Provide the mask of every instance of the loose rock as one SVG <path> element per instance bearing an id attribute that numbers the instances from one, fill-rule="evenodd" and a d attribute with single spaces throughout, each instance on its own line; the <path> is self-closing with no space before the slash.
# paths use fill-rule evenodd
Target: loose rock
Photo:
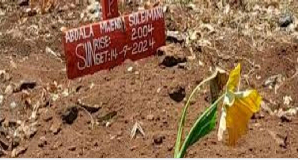
<path id="1" fill-rule="evenodd" d="M 41 136 L 43 137 L 40 137 L 38 144 L 38 146 L 42 148 L 43 147 L 46 145 L 47 145 L 47 141 L 45 136 Z"/>
<path id="2" fill-rule="evenodd" d="M 179 43 L 183 43 L 187 37 L 186 35 L 177 31 L 167 31 L 167 41 L 169 41 L 177 43 L 177 42 Z"/>
<path id="3" fill-rule="evenodd" d="M 4 83 L 5 82 L 9 81 L 11 78 L 11 76 L 4 70 L 0 70 L 0 81 Z"/>
<path id="4" fill-rule="evenodd" d="M 12 109 L 12 110 L 16 108 L 17 106 L 16 102 L 12 102 L 11 104 L 10 102 L 10 109 Z"/>
<path id="5" fill-rule="evenodd" d="M 270 115 L 274 115 L 274 114 L 270 107 L 263 101 L 261 103 L 261 109 L 266 112 L 270 114 Z"/>
<path id="6" fill-rule="evenodd" d="M 72 124 L 77 117 L 78 115 L 78 110 L 76 106 L 70 106 L 72 107 L 68 107 L 64 112 L 62 115 L 62 118 L 63 122 L 67 123 L 68 124 Z"/>
<path id="7" fill-rule="evenodd" d="M 37 14 L 37 11 L 34 9 L 29 8 L 25 10 L 27 11 L 25 12 L 29 15 L 27 16 L 33 16 Z"/>
<path id="8" fill-rule="evenodd" d="M 2 105 L 4 98 L 4 96 L 2 95 L 0 95 L 0 105 Z"/>
<path id="9" fill-rule="evenodd" d="M 5 90 L 5 92 L 4 90 L 5 95 L 9 95 L 13 93 L 13 87 L 10 85 L 8 85 Z"/>
<path id="10" fill-rule="evenodd" d="M 160 59 L 160 65 L 166 67 L 172 67 L 177 65 L 181 63 L 186 63 L 187 61 L 187 59 L 183 52 L 176 52 L 172 51 L 172 47 L 170 46 L 163 46 L 165 47 L 160 47 L 158 50 L 158 55 L 163 56 Z"/>
<path id="11" fill-rule="evenodd" d="M 23 90 L 32 89 L 36 86 L 36 82 L 34 81 L 24 80 L 22 81 L 18 84 L 14 90 L 14 92 L 19 92 Z"/>
<path id="12" fill-rule="evenodd" d="M 146 119 L 150 121 L 154 120 L 154 115 L 150 114 L 151 115 L 147 115 Z"/>
<path id="13" fill-rule="evenodd" d="M 62 122 L 54 121 L 50 128 L 50 130 L 54 135 L 58 134 L 61 129 L 61 123 Z"/>
<path id="14" fill-rule="evenodd" d="M 29 0 L 19 0 L 18 3 L 19 6 L 28 6 L 29 4 Z"/>
<path id="15" fill-rule="evenodd" d="M 9 141 L 4 137 L 6 136 L 0 136 L 0 144 L 1 148 L 4 148 L 2 149 L 7 150 L 9 147 Z"/>
<path id="16" fill-rule="evenodd" d="M 77 104 L 84 108 L 91 113 L 93 113 L 98 111 L 102 108 L 100 107 L 102 106 L 95 104 L 96 105 L 90 104 L 83 102 L 83 100 L 79 99 L 78 100 Z"/>
<path id="17" fill-rule="evenodd" d="M 133 70 L 133 67 L 128 67 L 127 71 L 130 72 L 134 71 Z"/>
<path id="18" fill-rule="evenodd" d="M 24 125 L 23 130 L 27 139 L 31 138 L 36 134 L 37 130 L 36 126 L 34 125 L 28 125 L 30 126 L 25 126 Z"/>
<path id="19" fill-rule="evenodd" d="M 185 97 L 186 93 L 185 92 L 185 88 L 181 86 L 176 86 L 176 87 L 171 89 L 169 93 L 170 98 L 177 102 L 181 102 Z"/>
<path id="20" fill-rule="evenodd" d="M 269 131 L 269 133 L 271 136 L 280 147 L 285 148 L 287 147 L 287 140 L 288 136 L 284 136 L 277 133 L 275 133 L 271 131 Z"/>
<path id="21" fill-rule="evenodd" d="M 165 136 L 157 135 L 153 137 L 154 143 L 158 145 L 162 144 L 163 143 L 163 139 L 165 139 Z"/>
<path id="22" fill-rule="evenodd" d="M 70 151 L 75 151 L 76 150 L 76 146 L 72 146 L 67 149 Z"/>
<path id="23" fill-rule="evenodd" d="M 24 154 L 27 150 L 27 147 L 20 147 L 22 146 L 19 147 L 14 149 L 11 154 L 11 157 L 14 158 L 20 155 L 20 154 Z"/>
<path id="24" fill-rule="evenodd" d="M 288 14 L 286 14 L 282 16 L 279 18 L 279 26 L 281 27 L 285 27 L 289 26 L 289 24 L 293 23 L 293 19 L 292 15 Z"/>

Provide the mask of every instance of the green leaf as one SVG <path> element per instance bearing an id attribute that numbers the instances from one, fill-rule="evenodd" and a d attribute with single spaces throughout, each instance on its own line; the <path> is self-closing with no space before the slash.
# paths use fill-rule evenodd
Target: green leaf
<path id="1" fill-rule="evenodd" d="M 190 101 L 196 92 L 200 90 L 200 87 L 206 83 L 206 82 L 210 82 L 211 91 L 212 95 L 212 102 L 215 102 L 223 87 L 226 83 L 226 81 L 228 77 L 224 71 L 220 69 L 217 69 L 212 75 L 201 82 L 200 84 L 195 87 L 188 99 L 183 110 L 179 124 L 176 142 L 175 145 L 174 157 L 178 158 L 181 153 L 180 152 L 184 146 L 181 147 L 181 143 L 182 135 L 183 130 L 186 116 L 188 107 L 190 106 Z M 209 116 L 210 116 L 211 112 L 214 112 L 213 117 L 207 117 L 205 118 L 208 119 L 210 118 L 214 121 L 209 121 L 210 123 L 204 125 L 208 125 L 203 127 L 203 132 L 200 127 L 201 132 L 197 135 L 195 139 L 193 139 L 193 143 L 194 143 L 200 138 L 207 134 L 210 131 L 206 128 L 210 129 L 210 130 L 214 128 L 216 120 L 216 116 L 215 111 L 216 113 L 216 108 L 211 111 L 210 112 L 211 107 L 204 112 L 206 113 L 210 113 Z M 213 103 L 216 105 L 217 107 L 217 103 Z M 203 123 L 202 120 L 201 123 Z M 197 138 L 198 135 L 199 138 Z"/>
<path id="2" fill-rule="evenodd" d="M 223 95 L 211 105 L 197 120 L 194 124 L 184 142 L 182 147 L 180 151 L 177 155 L 176 158 L 180 158 L 184 157 L 186 151 L 188 147 L 192 145 L 196 142 L 201 138 L 208 134 L 208 133 L 214 129 L 216 122 L 216 114 L 217 108 L 219 101 L 223 99 L 224 95 Z"/>

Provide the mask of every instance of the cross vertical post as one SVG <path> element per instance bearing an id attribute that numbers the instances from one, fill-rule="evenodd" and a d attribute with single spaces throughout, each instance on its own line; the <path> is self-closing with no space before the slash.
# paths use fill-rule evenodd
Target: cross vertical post
<path id="1" fill-rule="evenodd" d="M 102 10 L 102 14 L 103 20 L 105 20 L 117 17 L 119 16 L 118 9 L 118 4 L 117 0 L 101 0 Z"/>

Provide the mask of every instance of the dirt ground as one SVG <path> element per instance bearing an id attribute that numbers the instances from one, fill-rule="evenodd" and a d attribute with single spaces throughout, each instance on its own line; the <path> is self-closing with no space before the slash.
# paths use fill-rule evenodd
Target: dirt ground
<path id="1" fill-rule="evenodd" d="M 84 19 L 80 15 L 88 4 L 76 4 L 70 0 L 61 1 L 59 7 L 44 14 L 36 14 L 32 15 L 27 11 L 28 5 L 20 5 L 17 0 L 1 0 L 0 5 L 0 94 L 3 98 L 2 105 L 0 100 L 0 157 L 139 157 L 173 157 L 175 143 L 179 118 L 186 99 L 196 85 L 211 74 L 211 70 L 218 66 L 229 72 L 238 62 L 242 65 L 242 79 L 241 88 L 256 88 L 263 98 L 264 103 L 259 113 L 255 114 L 250 121 L 248 133 L 240 139 L 235 147 L 227 146 L 225 141 L 219 142 L 217 138 L 217 128 L 189 149 L 185 157 L 297 157 L 298 153 L 298 69 L 298 57 L 297 28 L 296 20 L 294 20 L 295 30 L 284 27 L 272 26 L 268 38 L 264 35 L 267 31 L 248 34 L 244 34 L 244 30 L 230 23 L 220 24 L 211 17 L 205 17 L 204 12 L 195 12 L 196 8 L 201 6 L 201 2 L 190 5 L 180 5 L 164 4 L 170 8 L 165 14 L 166 18 L 166 30 L 186 33 L 197 27 L 201 20 L 201 24 L 207 21 L 211 23 L 216 33 L 205 31 L 197 39 L 207 39 L 207 41 L 191 41 L 195 38 L 181 42 L 167 39 L 167 45 L 163 49 L 164 54 L 183 57 L 187 60 L 171 66 L 163 66 L 162 62 L 165 57 L 158 54 L 135 62 L 129 61 L 110 70 L 105 70 L 73 80 L 67 80 L 63 51 L 61 27 L 75 27 L 98 20 Z M 189 110 L 186 125 L 186 132 L 209 103 L 209 89 L 206 88 L 198 93 Z M 129 133 L 136 122 L 140 124 L 146 135 L 138 134 L 132 140 Z M 174 101 L 170 95 L 179 88 L 181 89 L 180 100 Z M 230 7 L 238 14 L 244 11 L 231 1 Z M 288 7 L 298 8 L 297 1 L 289 1 Z M 205 5 L 208 10 L 212 8 L 214 4 Z M 297 11 L 292 11 L 293 16 L 297 18 Z M 251 24 L 250 29 L 260 25 Z M 285 113 L 293 110 L 297 112 L 289 114 Z M 273 6 L 280 8 L 280 2 Z M 279 112 L 284 112 L 284 115 L 279 116 Z M 49 49 L 56 53 L 51 55 Z M 22 128 L 24 133 L 18 132 Z"/>

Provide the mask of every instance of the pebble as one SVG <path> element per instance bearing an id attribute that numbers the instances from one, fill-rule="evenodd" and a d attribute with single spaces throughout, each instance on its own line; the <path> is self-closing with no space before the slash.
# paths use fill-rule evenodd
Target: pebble
<path id="1" fill-rule="evenodd" d="M 7 150 L 9 147 L 9 141 L 4 137 L 6 136 L 1 136 L 0 139 L 0 146 L 5 150 Z"/>
<path id="2" fill-rule="evenodd" d="M 16 102 L 12 102 L 10 105 L 10 107 L 11 109 L 15 109 L 17 106 Z"/>
<path id="3" fill-rule="evenodd" d="M 28 6 L 29 4 L 29 0 L 19 0 L 18 3 L 18 5 L 23 6 Z"/>
<path id="4" fill-rule="evenodd" d="M 24 154 L 27 150 L 27 147 L 24 147 L 20 146 L 20 147 L 13 149 L 13 151 L 11 153 L 11 157 L 14 158 L 20 155 L 20 154 Z"/>
<path id="5" fill-rule="evenodd" d="M 129 67 L 127 70 L 128 72 L 132 72 L 133 71 L 133 67 Z"/>
<path id="6" fill-rule="evenodd" d="M 160 135 L 158 135 L 154 136 L 153 140 L 154 138 L 154 143 L 158 145 L 163 143 L 163 139 L 165 139 L 165 137 Z"/>
<path id="7" fill-rule="evenodd" d="M 76 146 L 71 146 L 67 149 L 70 151 L 75 151 L 76 150 Z"/>
<path id="8" fill-rule="evenodd" d="M 293 19 L 292 15 L 288 14 L 287 14 L 283 15 L 283 16 L 279 18 L 279 23 L 280 27 L 285 27 L 289 26 L 289 24 L 293 23 Z"/>
<path id="9" fill-rule="evenodd" d="M 4 100 L 4 96 L 2 95 L 0 95 L 0 104 L 1 106 Z"/>
<path id="10" fill-rule="evenodd" d="M 147 115 L 146 119 L 150 121 L 154 120 L 154 115 L 150 114 L 148 115 Z"/>
<path id="11" fill-rule="evenodd" d="M 54 135 L 58 134 L 61 129 L 61 122 L 56 122 L 54 121 L 50 128 L 50 130 Z"/>
<path id="12" fill-rule="evenodd" d="M 45 136 L 41 136 L 43 137 L 40 137 L 38 144 L 38 146 L 42 148 L 43 147 L 46 145 L 47 145 L 47 141 Z"/>
<path id="13" fill-rule="evenodd" d="M 67 123 L 68 124 L 72 124 L 77 117 L 78 115 L 78 110 L 76 106 L 70 106 L 72 107 L 68 107 L 64 112 L 62 115 L 62 118 L 63 122 Z"/>
<path id="14" fill-rule="evenodd" d="M 186 93 L 185 92 L 185 88 L 181 86 L 175 86 L 177 87 L 173 88 L 169 91 L 169 94 L 170 98 L 177 102 L 181 102 L 185 97 Z"/>
<path id="15" fill-rule="evenodd" d="M 9 95 L 13 93 L 13 87 L 10 85 L 8 85 L 5 90 L 4 93 L 7 95 Z"/>
<path id="16" fill-rule="evenodd" d="M 29 126 L 25 126 L 23 130 L 24 130 L 25 135 L 27 139 L 31 138 L 36 134 L 37 130 L 36 126 L 35 125 L 31 125 Z"/>

